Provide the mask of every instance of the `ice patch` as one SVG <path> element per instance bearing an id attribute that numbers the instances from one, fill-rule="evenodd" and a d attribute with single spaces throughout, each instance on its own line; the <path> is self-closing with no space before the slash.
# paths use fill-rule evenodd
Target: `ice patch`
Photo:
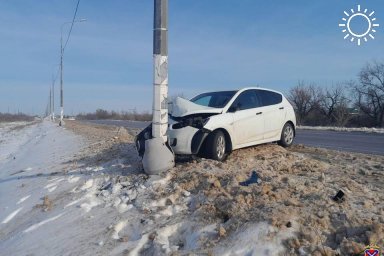
<path id="1" fill-rule="evenodd" d="M 144 246 L 148 241 L 148 234 L 144 234 L 146 235 L 143 235 L 137 244 L 136 247 L 131 250 L 128 255 L 131 256 L 135 256 L 140 255 L 139 253 Z"/>
<path id="2" fill-rule="evenodd" d="M 169 240 L 168 238 L 175 234 L 181 225 L 181 223 L 178 223 L 173 225 L 167 226 L 161 229 L 157 232 L 158 234 L 158 235 L 155 240 L 158 243 L 162 245 L 162 247 L 166 252 L 166 254 L 170 254 L 173 250 L 177 250 L 179 248 L 174 246 L 172 248 L 170 247 Z"/>
<path id="3" fill-rule="evenodd" d="M 169 217 L 174 215 L 180 212 L 185 209 L 187 209 L 187 207 L 178 205 L 171 205 L 167 207 L 163 210 L 159 212 L 159 214 L 165 216 L 169 216 Z"/>
<path id="4" fill-rule="evenodd" d="M 18 204 L 22 203 L 23 202 L 28 199 L 31 195 L 28 195 L 20 199 L 17 203 Z"/>
<path id="5" fill-rule="evenodd" d="M 100 204 L 99 200 L 95 198 L 91 198 L 89 202 L 81 204 L 80 207 L 81 208 L 85 210 L 85 212 L 88 212 L 93 208 L 99 205 Z"/>
<path id="6" fill-rule="evenodd" d="M 81 190 L 86 190 L 90 189 L 93 185 L 93 179 L 89 179 L 91 180 L 87 180 L 83 186 L 82 185 Z"/>
<path id="7" fill-rule="evenodd" d="M 112 194 L 116 195 L 117 194 L 119 193 L 122 187 L 122 185 L 118 183 L 116 184 L 114 184 L 112 188 Z"/>
<path id="8" fill-rule="evenodd" d="M 91 167 L 86 167 L 85 170 L 87 171 L 91 171 L 96 172 L 104 170 L 104 167 L 98 166 L 100 167 L 93 167 L 95 168 Z"/>
<path id="9" fill-rule="evenodd" d="M 151 202 L 150 205 L 152 207 L 162 207 L 166 205 L 166 199 L 168 198 L 164 198 L 160 199 L 156 201 Z"/>
<path id="10" fill-rule="evenodd" d="M 168 175 L 164 178 L 160 178 L 159 176 L 154 175 L 154 177 L 152 177 L 148 180 L 148 184 L 150 185 L 157 186 L 164 186 L 171 180 L 172 176 L 173 175 L 167 174 Z"/>
<path id="11" fill-rule="evenodd" d="M 119 232 L 127 225 L 128 221 L 126 220 L 122 221 L 121 221 L 117 223 L 114 227 L 114 229 L 112 235 L 112 239 L 118 240 L 120 238 L 119 236 Z"/>
<path id="12" fill-rule="evenodd" d="M 118 209 L 119 213 L 123 213 L 133 208 L 133 205 L 131 204 L 127 205 L 126 203 L 121 203 L 118 207 Z"/>
<path id="13" fill-rule="evenodd" d="M 43 188 L 48 189 L 57 185 L 57 183 L 51 183 L 47 185 Z"/>
<path id="14" fill-rule="evenodd" d="M 70 183 L 75 183 L 79 181 L 80 177 L 78 176 L 74 176 L 72 175 L 66 180 Z"/>
<path id="15" fill-rule="evenodd" d="M 48 188 L 48 192 L 54 192 L 52 191 L 56 190 L 57 186 L 53 186 L 53 187 Z"/>
<path id="16" fill-rule="evenodd" d="M 50 222 L 55 220 L 59 218 L 63 215 L 64 215 L 65 212 L 62 213 L 58 215 L 43 221 L 33 225 L 27 229 L 23 231 L 23 233 L 27 233 L 34 230 L 43 225 Z"/>
<path id="17" fill-rule="evenodd" d="M 61 177 L 57 177 L 55 178 L 49 180 L 49 181 L 57 183 L 62 181 L 65 179 Z"/>
<path id="18" fill-rule="evenodd" d="M 2 224 L 6 224 L 7 223 L 11 220 L 21 211 L 23 207 L 22 207 L 18 209 L 13 212 L 6 217 L 2 222 Z"/>
<path id="19" fill-rule="evenodd" d="M 83 200 L 85 198 L 80 198 L 78 199 L 73 201 L 64 206 L 64 209 L 71 206 L 76 204 Z"/>

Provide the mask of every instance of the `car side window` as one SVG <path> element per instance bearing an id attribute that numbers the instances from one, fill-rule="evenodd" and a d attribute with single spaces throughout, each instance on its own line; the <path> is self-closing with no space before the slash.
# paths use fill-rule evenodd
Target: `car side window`
<path id="1" fill-rule="evenodd" d="M 254 108 L 262 106 L 261 105 L 255 91 L 253 90 L 248 90 L 243 92 L 242 92 L 235 100 L 230 108 L 230 110 L 242 110 Z"/>
<path id="2" fill-rule="evenodd" d="M 264 106 L 268 106 L 278 104 L 282 102 L 282 95 L 278 93 L 273 92 L 264 90 L 257 90 L 257 93 L 262 102 L 263 107 Z"/>

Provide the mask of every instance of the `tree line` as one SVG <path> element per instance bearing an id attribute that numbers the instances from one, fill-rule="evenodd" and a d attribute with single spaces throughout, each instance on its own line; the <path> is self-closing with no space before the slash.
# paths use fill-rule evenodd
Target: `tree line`
<path id="1" fill-rule="evenodd" d="M 147 112 L 142 112 L 140 113 L 135 110 L 129 111 L 123 111 L 119 112 L 115 111 L 109 111 L 102 109 L 97 109 L 95 112 L 91 113 L 81 113 L 76 116 L 77 119 L 88 120 L 98 120 L 105 119 L 126 120 L 147 121 L 153 120 L 152 119 L 152 114 L 151 114 Z"/>
<path id="2" fill-rule="evenodd" d="M 0 111 L 0 122 L 8 122 L 25 121 L 32 121 L 36 118 L 33 116 L 32 116 L 22 113 L 13 114 L 9 113 L 1 113 Z"/>
<path id="3" fill-rule="evenodd" d="M 325 88 L 315 84 L 301 81 L 289 91 L 288 98 L 295 110 L 298 125 L 325 126 L 371 127 L 384 127 L 384 63 L 376 61 L 374 61 L 365 65 L 360 71 L 357 77 L 357 80 L 353 80 L 345 82 L 339 82 L 331 86 Z"/>

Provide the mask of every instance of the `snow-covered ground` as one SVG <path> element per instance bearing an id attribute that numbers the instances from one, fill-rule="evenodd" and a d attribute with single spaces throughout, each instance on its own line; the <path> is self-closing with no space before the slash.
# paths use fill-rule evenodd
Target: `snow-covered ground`
<path id="1" fill-rule="evenodd" d="M 32 253 L 39 255 L 52 255 L 65 254 L 67 244 L 62 240 L 71 236 L 70 231 L 77 227 L 72 226 L 76 215 L 67 210 L 55 208 L 43 210 L 43 206 L 39 207 L 43 202 L 42 198 L 46 196 L 49 201 L 55 195 L 59 197 L 74 185 L 73 181 L 77 175 L 69 176 L 62 173 L 63 168 L 70 168 L 66 163 L 81 146 L 81 138 L 63 129 L 58 128 L 55 124 L 48 122 L 42 122 L 21 129 L 11 130 L 1 130 L 0 138 L 5 138 L 0 144 L 0 249 L 1 255 L 24 255 Z"/>
<path id="2" fill-rule="evenodd" d="M 185 251 L 192 251 L 200 248 L 201 244 L 217 237 L 219 227 L 216 223 L 210 225 L 184 217 L 192 199 L 191 194 L 175 184 L 169 184 L 170 176 L 160 177 L 154 176 L 150 178 L 138 171 L 138 157 L 134 156 L 131 163 L 118 158 L 110 161 L 104 161 L 95 165 L 93 161 L 85 161 L 90 165 L 82 165 L 72 161 L 74 157 L 86 144 L 80 137 L 47 121 L 21 129 L 2 132 L 1 137 L 6 139 L 1 142 L 2 158 L 0 164 L 0 251 L 2 255 L 24 255 L 28 254 L 43 255 L 118 255 L 122 254 L 135 255 L 167 255 L 177 250 L 182 246 Z M 282 250 L 282 238 L 269 239 L 263 236 L 274 230 L 268 223 L 245 226 L 246 231 L 231 235 L 235 244 L 227 247 L 219 246 L 212 249 L 222 255 L 261 255 L 255 251 L 267 252 L 274 247 L 276 252 Z M 241 244 L 237 244 L 236 236 L 243 237 L 247 232 L 246 238 Z M 118 175 L 122 169 L 129 172 L 124 176 Z M 159 193 L 163 193 L 166 188 L 170 193 L 159 197 Z M 130 146 L 130 153 L 135 154 Z"/>
<path id="3" fill-rule="evenodd" d="M 339 131 L 354 132 L 358 132 L 377 133 L 384 133 L 384 128 L 376 128 L 358 127 L 359 128 L 343 127 L 325 126 L 299 126 L 296 128 L 300 129 L 313 130 L 326 130 Z"/>
<path id="4" fill-rule="evenodd" d="M 47 121 L 15 129 L 10 125 L 0 131 L 0 255 L 254 255 L 333 255 L 361 250 L 362 246 L 373 240 L 382 241 L 384 228 L 384 213 L 382 185 L 374 183 L 383 177 L 382 166 L 384 162 L 384 157 L 320 150 L 298 146 L 288 151 L 276 145 L 267 145 L 235 151 L 225 163 L 202 159 L 181 163 L 164 175 L 150 177 L 142 173 L 141 164 L 134 147 L 132 133 L 121 127 L 100 126 L 67 121 L 65 129 Z M 244 188 L 238 182 L 246 180 L 252 170 L 257 170 L 260 182 Z M 346 194 L 346 202 L 337 204 L 330 198 L 341 187 Z"/>

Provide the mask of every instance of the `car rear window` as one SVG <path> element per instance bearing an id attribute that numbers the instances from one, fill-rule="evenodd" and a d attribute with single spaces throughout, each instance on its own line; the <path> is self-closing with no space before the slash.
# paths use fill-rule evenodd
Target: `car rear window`
<path id="1" fill-rule="evenodd" d="M 263 106 L 266 106 L 278 104 L 282 102 L 282 95 L 278 93 L 273 92 L 264 90 L 257 90 L 257 93 L 262 102 Z"/>

